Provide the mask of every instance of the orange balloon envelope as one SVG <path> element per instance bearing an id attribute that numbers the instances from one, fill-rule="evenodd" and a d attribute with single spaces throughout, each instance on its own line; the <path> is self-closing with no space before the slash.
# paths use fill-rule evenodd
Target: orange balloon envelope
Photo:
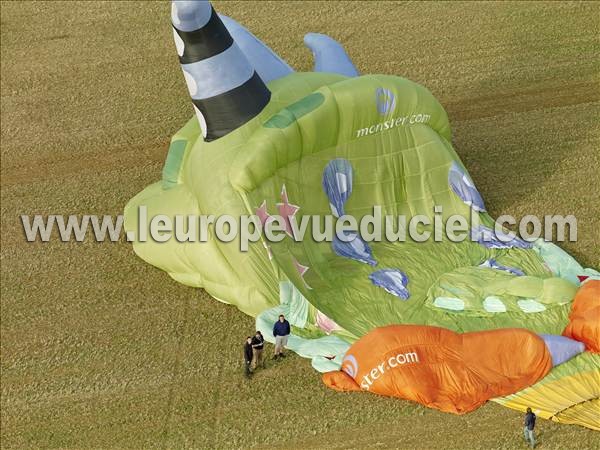
<path id="1" fill-rule="evenodd" d="M 323 374 L 323 382 L 331 388 L 342 391 L 364 390 L 378 394 L 411 400 L 442 411 L 461 414 L 474 410 L 491 398 L 510 394 L 521 390 L 533 384 L 546 375 L 552 367 L 551 355 L 541 337 L 524 329 L 503 329 L 459 334 L 444 328 L 414 325 L 393 325 L 375 329 L 353 344 L 346 353 L 341 370 Z"/>
<path id="2" fill-rule="evenodd" d="M 584 283 L 577 293 L 574 300 L 569 318 L 570 322 L 564 331 L 563 335 L 584 343 L 586 346 L 586 350 L 600 354 L 600 280 L 591 280 Z"/>

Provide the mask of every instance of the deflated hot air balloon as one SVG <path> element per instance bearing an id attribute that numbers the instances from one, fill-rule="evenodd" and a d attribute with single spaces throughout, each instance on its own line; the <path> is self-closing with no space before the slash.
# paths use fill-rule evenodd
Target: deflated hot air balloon
<path id="1" fill-rule="evenodd" d="M 596 312 L 586 306 L 571 307 L 580 287 L 579 277 L 600 278 L 598 271 L 581 267 L 573 258 L 553 244 L 540 240 L 529 242 L 510 235 L 507 230 L 494 232 L 495 225 L 474 183 L 451 144 L 450 124 L 443 108 L 427 89 L 406 79 L 389 75 L 359 75 L 341 45 L 325 35 L 310 34 L 304 39 L 315 58 L 314 72 L 298 73 L 248 31 L 229 18 L 219 16 L 208 2 L 174 1 L 170 10 L 176 47 L 195 116 L 172 137 L 161 180 L 134 197 L 125 208 L 125 228 L 135 233 L 145 227 L 143 216 L 191 217 L 256 215 L 263 227 L 281 217 L 285 236 L 279 243 L 262 237 L 245 251 L 239 234 L 225 242 L 211 232 L 202 243 L 192 239 L 142 240 L 139 233 L 133 244 L 136 254 L 186 285 L 203 288 L 217 299 L 256 317 L 257 326 L 267 338 L 278 315 L 283 312 L 294 327 L 287 347 L 310 360 L 331 387 L 365 390 L 412 400 L 456 414 L 470 411 L 491 397 L 513 408 L 521 408 L 517 395 L 544 389 L 546 380 L 562 392 L 560 402 L 539 397 L 535 406 L 545 418 L 597 428 L 598 387 L 587 381 L 600 377 L 600 356 L 588 352 L 572 357 L 597 340 L 586 331 Z M 457 243 L 445 236 L 438 240 L 368 240 L 358 228 L 350 228 L 330 239 L 298 238 L 296 225 L 305 217 L 354 218 L 357 223 L 372 213 L 379 206 L 382 216 L 426 217 L 431 223 L 457 215 L 470 220 L 469 238 Z M 370 357 L 358 350 L 366 345 L 374 349 Z M 350 355 L 358 366 L 348 375 Z M 568 337 L 560 338 L 571 314 Z M 384 360 L 384 372 L 371 372 L 381 364 Z M 432 368 L 445 368 L 443 375 Z"/>
<path id="2" fill-rule="evenodd" d="M 539 336 L 524 329 L 500 329 L 459 334 L 443 328 L 417 325 L 390 325 L 372 331 L 352 345 L 347 352 L 342 364 L 342 371 L 326 372 L 323 377 L 324 383 L 335 389 L 345 391 L 360 390 L 412 400 L 443 411 L 460 414 L 472 411 L 491 398 L 513 393 L 530 386 L 545 376 L 553 366 L 560 364 L 583 351 L 583 344 L 562 336 L 546 335 Z"/>

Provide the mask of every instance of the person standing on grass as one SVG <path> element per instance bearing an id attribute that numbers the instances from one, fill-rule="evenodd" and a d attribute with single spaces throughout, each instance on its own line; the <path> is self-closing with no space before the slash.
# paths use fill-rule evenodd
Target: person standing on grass
<path id="1" fill-rule="evenodd" d="M 252 337 L 247 335 L 246 341 L 244 345 L 244 349 L 245 371 L 245 375 L 248 379 L 252 373 L 251 363 L 252 363 L 253 356 Z"/>
<path id="2" fill-rule="evenodd" d="M 253 355 L 251 367 L 252 370 L 255 370 L 259 364 L 264 370 L 265 364 L 263 351 L 264 347 L 264 337 L 260 331 L 256 331 L 256 332 L 252 340 Z"/>
<path id="3" fill-rule="evenodd" d="M 527 443 L 533 448 L 535 447 L 535 439 L 534 430 L 535 426 L 536 416 L 528 406 L 524 421 L 524 437 Z"/>
<path id="4" fill-rule="evenodd" d="M 273 335 L 275 338 L 275 350 L 274 354 L 273 359 L 277 359 L 279 357 L 285 357 L 284 350 L 287 343 L 290 332 L 290 326 L 289 322 L 285 318 L 283 314 L 279 316 L 278 321 L 274 323 L 273 331 Z"/>

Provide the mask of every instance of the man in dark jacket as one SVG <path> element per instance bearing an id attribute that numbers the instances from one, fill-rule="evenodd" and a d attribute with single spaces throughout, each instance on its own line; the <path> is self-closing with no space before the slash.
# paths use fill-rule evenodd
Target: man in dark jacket
<path id="1" fill-rule="evenodd" d="M 527 443 L 533 448 L 535 447 L 535 439 L 534 430 L 535 426 L 536 416 L 528 406 L 524 421 L 524 437 Z"/>
<path id="2" fill-rule="evenodd" d="M 290 326 L 289 322 L 285 319 L 284 315 L 280 315 L 277 322 L 275 322 L 273 329 L 273 335 L 275 338 L 275 350 L 273 358 L 274 359 L 285 356 L 284 351 L 286 344 L 287 346 L 288 339 L 290 332 Z"/>
<path id="3" fill-rule="evenodd" d="M 257 331 L 252 339 L 253 355 L 251 367 L 252 370 L 255 370 L 259 364 L 264 370 L 265 364 L 263 351 L 264 347 L 264 337 L 260 331 Z"/>
<path id="4" fill-rule="evenodd" d="M 246 377 L 249 378 L 252 373 L 251 365 L 253 357 L 252 336 L 247 336 L 244 346 L 245 373 Z"/>

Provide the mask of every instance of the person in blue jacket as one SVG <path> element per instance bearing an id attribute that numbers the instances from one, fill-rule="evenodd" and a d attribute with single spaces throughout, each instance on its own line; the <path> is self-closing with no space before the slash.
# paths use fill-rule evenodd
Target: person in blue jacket
<path id="1" fill-rule="evenodd" d="M 536 416 L 528 406 L 524 421 L 524 435 L 526 442 L 532 447 L 530 448 L 535 448 L 535 436 L 534 431 L 536 419 Z"/>
<path id="2" fill-rule="evenodd" d="M 285 319 L 284 315 L 280 315 L 277 322 L 276 321 L 273 327 L 273 335 L 275 338 L 275 349 L 273 359 L 277 359 L 279 357 L 285 357 L 284 350 L 287 344 L 290 331 L 290 326 L 289 322 Z"/>

